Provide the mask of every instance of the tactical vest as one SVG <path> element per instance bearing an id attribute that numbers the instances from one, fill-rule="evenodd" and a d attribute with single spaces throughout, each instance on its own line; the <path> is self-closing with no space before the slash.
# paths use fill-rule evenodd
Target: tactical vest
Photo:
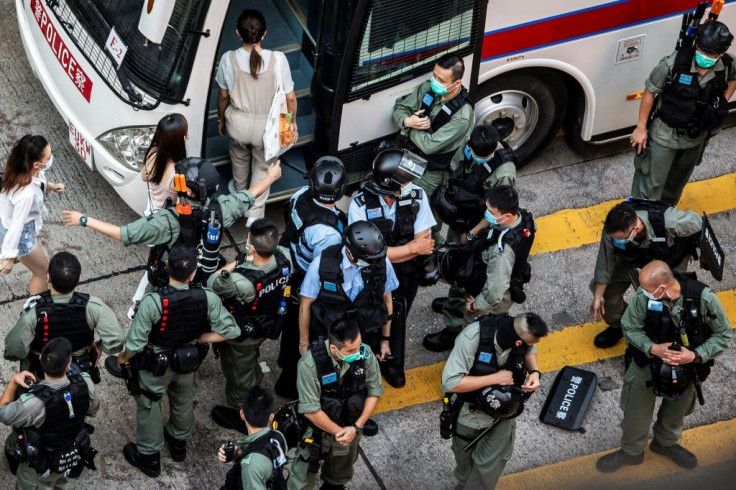
<path id="1" fill-rule="evenodd" d="M 654 117 L 658 117 L 669 126 L 676 129 L 696 131 L 690 137 L 695 137 L 703 130 L 716 130 L 720 127 L 728 113 L 728 102 L 723 96 L 728 84 L 727 75 L 731 68 L 732 60 L 730 56 L 726 55 L 721 58 L 725 69 L 714 72 L 714 76 L 702 89 L 699 82 L 699 76 L 697 69 L 691 73 L 692 61 L 695 55 L 696 47 L 678 50 L 672 69 L 666 79 L 662 94 L 662 101 Z"/>
<path id="2" fill-rule="evenodd" d="M 341 265 L 343 257 L 343 245 L 338 244 L 326 248 L 320 256 L 319 273 L 321 287 L 317 297 L 311 306 L 312 329 L 314 336 L 326 336 L 332 323 L 343 316 L 348 316 L 354 318 L 362 333 L 378 331 L 388 320 L 388 311 L 383 298 L 385 290 L 386 274 L 385 262 L 366 268 L 362 268 L 360 272 L 364 282 L 364 287 L 352 302 L 342 286 L 344 278 Z"/>
<path id="3" fill-rule="evenodd" d="M 499 167 L 509 162 L 517 164 L 517 159 L 515 153 L 505 142 L 500 141 L 502 148 L 496 150 L 492 159 L 488 162 L 479 164 L 474 161 L 467 145 L 464 150 L 465 158 L 458 167 L 451 175 L 447 186 L 439 186 L 432 195 L 431 202 L 434 211 L 440 216 L 442 220 L 453 228 L 461 232 L 465 232 L 473 227 L 482 219 L 485 208 L 484 183 Z"/>
<path id="4" fill-rule="evenodd" d="M 226 490 L 243 490 L 241 466 L 242 459 L 253 453 L 264 455 L 272 461 L 273 472 L 267 481 L 265 488 L 268 490 L 286 490 L 287 486 L 283 473 L 283 467 L 284 463 L 279 461 L 287 449 L 286 443 L 282 435 L 276 431 L 272 430 L 250 443 L 244 450 L 241 456 L 235 463 L 228 472 L 226 476 L 226 482 L 223 488 Z M 275 444 L 271 439 L 276 439 L 281 448 Z"/>
<path id="5" fill-rule="evenodd" d="M 85 418 L 89 410 L 90 403 L 88 386 L 81 375 L 72 375 L 68 377 L 70 384 L 64 387 L 55 390 L 47 385 L 37 384 L 28 391 L 44 403 L 45 411 L 45 421 L 37 430 L 43 440 L 43 449 L 50 452 L 62 449 L 73 443 L 76 437 L 84 427 Z M 69 395 L 74 415 L 70 417 L 69 407 L 65 397 Z"/>
<path id="6" fill-rule="evenodd" d="M 621 249 L 615 246 L 613 248 L 614 254 L 638 268 L 642 268 L 653 260 L 662 260 L 672 267 L 677 267 L 687 256 L 695 253 L 700 234 L 699 232 L 690 237 L 675 237 L 672 246 L 668 246 L 664 214 L 671 206 L 663 202 L 636 198 L 629 198 L 625 201 L 637 211 L 646 211 L 648 220 L 652 227 L 653 238 L 648 248 L 638 247 L 631 242 L 627 243 L 625 249 Z"/>
<path id="7" fill-rule="evenodd" d="M 485 286 L 487 275 L 487 266 L 481 256 L 482 252 L 490 247 L 496 247 L 502 251 L 503 247 L 509 246 L 514 251 L 515 259 L 510 280 L 510 289 L 511 299 L 517 303 L 523 303 L 526 298 L 523 288 L 524 284 L 528 283 L 531 277 L 531 268 L 528 262 L 529 253 L 534 241 L 535 233 L 534 221 L 531 213 L 524 209 L 520 209 L 521 223 L 513 228 L 498 229 L 494 227 L 489 230 L 485 238 L 479 238 L 473 241 L 470 246 L 473 254 L 473 265 L 471 273 L 465 283 L 459 285 L 463 287 L 467 293 L 473 296 L 479 295 Z"/>
<path id="8" fill-rule="evenodd" d="M 680 325 L 676 325 L 671 318 L 669 309 L 662 301 L 648 300 L 644 327 L 644 331 L 651 340 L 656 343 L 677 342 L 684 345 L 683 336 L 686 335 L 690 350 L 703 344 L 711 336 L 710 328 L 703 322 L 703 315 L 708 313 L 701 311 L 702 292 L 707 286 L 693 278 L 694 274 L 674 272 L 675 277 L 680 285 L 683 301 Z M 647 355 L 629 344 L 630 351 L 639 366 L 646 366 L 652 361 Z"/>
<path id="9" fill-rule="evenodd" d="M 466 104 L 473 105 L 468 101 L 469 94 L 466 88 L 463 86 L 457 96 L 446 102 L 432 120 L 430 128 L 427 132 L 431 134 L 437 131 L 451 120 L 454 114 L 456 113 Z M 448 169 L 455 152 L 455 150 L 446 153 L 426 154 L 419 149 L 408 137 L 405 147 L 411 151 L 426 159 L 428 163 L 427 170 L 444 170 Z M 431 112 L 431 108 L 434 102 L 435 96 L 432 91 L 428 91 L 422 99 L 421 110 L 424 110 L 427 117 Z"/>
<path id="10" fill-rule="evenodd" d="M 203 333 L 208 330 L 208 305 L 206 293 L 201 287 L 191 287 L 182 291 L 169 286 L 156 291 L 160 294 L 161 318 L 152 328 L 149 334 L 148 341 L 154 345 L 166 349 L 175 349 L 196 339 Z"/>
<path id="11" fill-rule="evenodd" d="M 472 376 L 482 376 L 494 374 L 501 369 L 498 362 L 495 340 L 496 333 L 499 328 L 513 328 L 514 317 L 506 314 L 489 314 L 479 317 L 479 344 L 472 367 L 468 374 Z M 512 372 L 514 385 L 520 386 L 525 382 L 526 372 L 525 358 L 527 353 L 527 347 L 523 345 L 519 347 L 513 347 L 508 357 L 504 367 Z M 469 403 L 475 404 L 478 397 L 483 389 L 458 394 L 459 398 Z"/>
<path id="12" fill-rule="evenodd" d="M 150 250 L 147 265 L 148 281 L 155 287 L 167 287 L 169 278 L 164 258 L 174 246 L 181 245 L 197 249 L 206 238 L 211 211 L 215 212 L 215 220 L 222 225 L 222 212 L 221 205 L 216 199 L 212 199 L 205 207 L 193 206 L 191 214 L 187 215 L 180 214 L 170 207 L 164 208 L 159 212 L 169 212 L 176 218 L 179 224 L 179 236 L 170 248 L 166 243 L 154 245 Z M 169 232 L 172 237 L 174 232 L 170 226 Z M 198 268 L 197 274 L 201 276 L 201 268 Z"/>
<path id="13" fill-rule="evenodd" d="M 312 193 L 308 190 L 298 196 L 295 201 L 289 201 L 284 208 L 284 214 L 286 226 L 282 238 L 282 245 L 291 248 L 295 260 L 298 257 L 310 264 L 311 260 L 301 255 L 300 245 L 311 253 L 313 249 L 304 238 L 304 232 L 308 227 L 319 224 L 329 226 L 342 234 L 347 225 L 347 217 L 344 212 L 336 208 L 337 214 L 333 211 L 317 204 L 312 197 Z M 294 260 L 295 268 L 299 263 Z"/>
<path id="14" fill-rule="evenodd" d="M 89 347 L 94 341 L 94 334 L 87 322 L 86 315 L 86 309 L 90 295 L 82 293 L 74 292 L 68 304 L 53 302 L 50 291 L 46 291 L 41 294 L 35 305 L 37 323 L 33 340 L 30 347 L 32 353 L 40 353 L 45 345 L 52 339 L 59 337 L 64 337 L 71 342 L 73 352 Z"/>
<path id="15" fill-rule="evenodd" d="M 343 427 L 353 425 L 358 419 L 362 413 L 367 393 L 367 387 L 365 379 L 365 359 L 351 363 L 348 371 L 341 379 L 339 375 L 339 368 L 334 367 L 331 354 L 327 350 L 324 337 L 311 342 L 310 348 L 316 367 L 321 392 L 320 397 L 320 404 L 321 408 L 333 422 Z"/>
<path id="16" fill-rule="evenodd" d="M 244 338 L 271 338 L 276 322 L 278 313 L 290 275 L 290 263 L 286 256 L 278 250 L 274 250 L 274 257 L 277 266 L 269 272 L 239 266 L 234 270 L 252 283 L 255 290 L 255 298 L 251 303 L 242 304 L 234 297 L 224 300 L 223 304 L 233 316 L 244 335 Z"/>
<path id="17" fill-rule="evenodd" d="M 391 247 L 403 245 L 414 239 L 414 224 L 420 208 L 423 190 L 419 189 L 413 189 L 407 198 L 395 197 L 396 204 L 395 223 L 390 219 L 385 217 L 381 203 L 382 196 L 373 194 L 366 188 L 354 199 L 357 204 L 365 207 L 367 221 L 377 226 L 383 236 L 387 246 Z M 393 264 L 397 275 L 413 274 L 417 269 L 416 258 L 402 263 Z"/>

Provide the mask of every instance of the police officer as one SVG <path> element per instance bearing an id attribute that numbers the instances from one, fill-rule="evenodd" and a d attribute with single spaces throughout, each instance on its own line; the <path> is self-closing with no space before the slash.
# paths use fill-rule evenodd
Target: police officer
<path id="1" fill-rule="evenodd" d="M 282 467 L 286 462 L 287 447 L 284 436 L 279 432 L 270 428 L 274 417 L 274 404 L 272 395 L 268 391 L 256 386 L 245 390 L 239 415 L 247 429 L 247 436 L 235 443 L 233 454 L 228 456 L 225 444 L 221 446 L 218 453 L 218 459 L 222 462 L 236 461 L 227 475 L 224 490 L 263 490 L 285 486 Z"/>
<path id="2" fill-rule="evenodd" d="M 548 333 L 548 325 L 535 313 L 524 313 L 514 317 L 507 315 L 485 315 L 464 329 L 457 339 L 442 373 L 442 388 L 444 392 L 455 393 L 451 403 L 461 405 L 454 424 L 452 448 L 456 462 L 455 476 L 460 484 L 455 488 L 494 488 L 513 452 L 515 425 L 513 418 L 523 410 L 523 400 L 540 387 L 541 374 L 538 369 L 536 343 Z M 468 452 L 463 451 L 464 446 L 492 424 L 496 425 Z"/>
<path id="3" fill-rule="evenodd" d="M 447 273 L 452 273 L 451 282 L 465 289 L 466 299 L 464 311 L 455 312 L 456 316 L 463 316 L 463 323 L 467 325 L 480 315 L 491 313 L 507 313 L 514 302 L 522 303 L 526 297 L 522 287 L 531 278 L 531 268 L 527 261 L 534 239 L 536 227 L 532 214 L 519 206 L 518 194 L 514 188 L 505 185 L 491 188 L 486 195 L 485 223 L 477 225 L 466 237 L 471 243 L 452 256 L 462 262 L 443 266 Z M 430 351 L 440 352 L 451 348 L 461 329 L 453 326 L 423 337 L 423 346 Z M 472 257 L 472 261 L 464 260 L 468 254 Z M 447 313 L 449 305 L 445 305 L 443 312 Z"/>
<path id="4" fill-rule="evenodd" d="M 357 221 L 349 225 L 345 231 L 344 244 L 329 247 L 311 263 L 302 286 L 299 322 L 300 326 L 300 350 L 302 354 L 306 352 L 312 340 L 327 335 L 330 325 L 340 318 L 348 315 L 358 324 L 363 338 L 376 352 L 382 371 L 390 385 L 401 388 L 406 382 L 402 366 L 388 360 L 392 353 L 391 336 L 393 306 L 392 293 L 399 284 L 391 264 L 386 258 L 387 247 L 378 227 L 364 221 Z M 403 349 L 402 344 L 397 350 Z"/>
<path id="5" fill-rule="evenodd" d="M 438 187 L 430 199 L 433 210 L 449 227 L 447 238 L 447 243 L 456 243 L 482 221 L 485 208 L 485 193 L 491 188 L 501 185 L 516 186 L 516 155 L 506 143 L 500 140 L 498 130 L 491 125 L 481 125 L 475 127 L 471 133 L 467 144 L 458 150 L 452 160 L 449 184 Z M 451 286 L 448 297 L 439 297 L 432 301 L 432 310 L 438 313 L 443 313 L 446 326 L 452 329 L 462 328 L 462 315 L 456 312 L 462 312 L 465 304 L 465 296 L 462 288 Z M 443 305 L 447 305 L 447 313 L 443 311 Z"/>
<path id="6" fill-rule="evenodd" d="M 320 255 L 325 248 L 342 243 L 342 234 L 347 224 L 347 217 L 344 212 L 337 208 L 336 204 L 344 195 L 347 183 L 347 176 L 342 161 L 335 157 L 327 156 L 319 158 L 309 173 L 309 185 L 304 187 L 291 198 L 285 211 L 286 228 L 281 239 L 281 244 L 291 249 L 294 270 L 290 281 L 292 300 L 287 302 L 287 316 L 281 338 L 279 357 L 278 361 L 282 371 L 274 387 L 274 392 L 287 399 L 295 399 L 299 396 L 296 391 L 296 368 L 299 357 L 298 352 L 299 335 L 298 330 L 298 293 L 305 274 L 313 258 Z"/>
<path id="7" fill-rule="evenodd" d="M 630 195 L 636 197 L 663 201 L 674 206 L 678 202 L 695 166 L 701 162 L 707 139 L 718 131 L 728 111 L 728 101 L 736 89 L 736 73 L 733 56 L 726 53 L 734 37 L 723 23 L 713 20 L 698 27 L 694 47 L 684 47 L 667 57 L 663 58 L 650 74 L 641 101 L 637 126 L 630 137 L 630 141 L 637 153 L 634 160 L 635 171 Z"/>
<path id="8" fill-rule="evenodd" d="M 127 443 L 123 450 L 126 461 L 152 478 L 160 475 L 160 453 L 165 440 L 169 443 L 172 459 L 182 462 L 186 456 L 186 441 L 191 435 L 194 425 L 193 397 L 195 372 L 206 352 L 201 345 L 211 342 L 218 342 L 238 337 L 241 333 L 233 318 L 222 305 L 220 299 L 211 291 L 198 287 L 188 287 L 197 269 L 197 250 L 182 246 L 176 246 L 169 252 L 167 268 L 170 285 L 144 296 L 126 338 L 125 349 L 117 358 L 117 364 L 124 367 L 128 363 L 137 370 L 140 393 L 136 396 L 137 410 L 137 443 Z M 163 427 L 161 398 L 165 392 L 169 395 L 170 415 L 167 427 Z"/>
<path id="9" fill-rule="evenodd" d="M 440 57 L 435 63 L 431 79 L 422 83 L 410 94 L 394 106 L 393 119 L 405 141 L 404 147 L 428 160 L 427 170 L 416 182 L 430 197 L 439 185 L 446 184 L 451 161 L 456 151 L 463 146 L 471 131 L 475 120 L 473 108 L 468 99 L 468 90 L 461 84 L 465 66 L 461 57 L 449 53 Z M 434 239 L 439 242 L 441 225 L 439 221 L 439 216 L 435 215 L 437 225 L 434 229 Z"/>
<path id="10" fill-rule="evenodd" d="M 246 389 L 259 385 L 263 377 L 259 362 L 260 346 L 266 338 L 277 339 L 286 313 L 286 300 L 284 295 L 292 269 L 288 249 L 277 247 L 279 232 L 274 223 L 267 219 L 258 219 L 252 223 L 246 243 L 248 259 L 240 264 L 233 262 L 209 278 L 208 286 L 223 300 L 223 304 L 234 317 L 242 332 L 240 338 L 220 344 L 221 364 L 225 380 L 226 406 L 216 405 L 211 414 L 214 421 L 225 428 L 233 428 L 245 433 L 246 428 L 238 414 Z"/>
<path id="11" fill-rule="evenodd" d="M 703 221 L 702 217 L 691 211 L 681 211 L 662 202 L 630 198 L 614 207 L 606 216 L 591 286 L 594 296 L 589 310 L 594 319 L 605 321 L 608 327 L 594 338 L 594 345 L 599 348 L 608 348 L 616 345 L 623 335 L 620 322 L 626 307 L 624 295 L 632 283 L 636 284 L 636 269 L 642 267 L 654 259 L 664 260 L 672 267 L 686 269 L 690 257 L 696 250 Z"/>
<path id="12" fill-rule="evenodd" d="M 348 222 L 367 221 L 375 225 L 381 232 L 388 246 L 387 258 L 394 265 L 399 282 L 399 286 L 393 295 L 403 298 L 406 302 L 406 314 L 408 315 L 418 289 L 418 275 L 424 255 L 431 255 L 434 250 L 434 241 L 431 237 L 431 229 L 436 223 L 432 215 L 427 194 L 411 181 L 423 175 L 425 163 L 410 152 L 390 149 L 381 151 L 374 159 L 372 177 L 351 201 L 348 214 Z"/>
<path id="13" fill-rule="evenodd" d="M 358 457 L 360 436 L 364 426 L 371 416 L 383 391 L 378 363 L 370 348 L 362 343 L 359 327 L 353 321 L 339 320 L 330 327 L 328 339 L 317 339 L 312 341 L 309 351 L 300 359 L 298 367 L 299 412 L 304 414 L 309 423 L 292 464 L 288 486 L 290 490 L 312 488 L 321 469 L 322 488 L 343 488 L 352 478 L 354 464 Z"/>
<path id="14" fill-rule="evenodd" d="M 626 372 L 621 401 L 623 412 L 621 449 L 600 458 L 597 463 L 598 471 L 612 472 L 627 464 L 640 464 L 643 459 L 657 394 L 661 394 L 663 398 L 653 430 L 654 436 L 649 448 L 654 452 L 666 456 L 683 468 L 691 469 L 697 467 L 697 457 L 679 444 L 685 416 L 692 412 L 701 381 L 706 378 L 714 359 L 731 345 L 732 333 L 727 316 L 716 295 L 705 285 L 686 275 L 674 274 L 666 263 L 655 260 L 643 268 L 639 275 L 640 288 L 636 292 L 621 321 L 629 352 L 633 358 Z"/>
<path id="15" fill-rule="evenodd" d="M 279 160 L 270 166 L 266 178 L 252 186 L 250 190 L 243 190 L 231 195 L 221 195 L 211 202 L 219 184 L 219 175 L 213 166 L 202 158 L 188 158 L 176 163 L 176 173 L 186 175 L 187 194 L 188 198 L 200 201 L 204 206 L 194 206 L 195 213 L 191 215 L 180 215 L 169 208 L 160 210 L 122 227 L 101 221 L 76 211 L 62 211 L 65 225 L 86 227 L 111 238 L 121 241 L 126 246 L 133 244 L 148 245 L 162 245 L 160 249 L 153 248 L 149 260 L 149 292 L 158 286 L 166 286 L 165 267 L 167 253 L 175 244 L 182 243 L 188 246 L 196 246 L 200 244 L 202 224 L 209 220 L 209 216 L 203 216 L 203 210 L 213 204 L 213 209 L 218 209 L 219 219 L 223 227 L 228 228 L 249 209 L 253 206 L 255 199 L 268 189 L 282 174 Z M 206 221 L 198 222 L 190 216 L 199 216 Z"/>
<path id="16" fill-rule="evenodd" d="M 71 342 L 73 351 L 73 362 L 76 368 L 93 373 L 93 379 L 99 383 L 99 371 L 96 367 L 100 349 L 107 354 L 118 353 L 123 347 L 124 333 L 114 312 L 99 298 L 74 291 L 80 280 L 81 266 L 77 258 L 69 252 L 59 252 L 50 259 L 47 277 L 49 290 L 36 296 L 29 298 L 20 317 L 15 326 L 8 334 L 5 340 L 5 360 L 20 361 L 20 370 L 29 370 L 40 378 L 43 374 L 38 357 L 44 345 L 55 337 L 64 337 Z M 100 339 L 97 343 L 93 340 L 96 331 Z"/>
<path id="17" fill-rule="evenodd" d="M 95 416 L 99 407 L 99 398 L 94 384 L 87 373 L 67 375 L 71 364 L 72 344 L 64 337 L 55 337 L 42 348 L 40 363 L 45 374 L 43 378 L 36 378 L 30 371 L 22 371 L 13 375 L 0 400 L 0 421 L 14 428 L 24 436 L 22 445 L 15 448 L 14 454 L 23 461 L 9 459 L 9 463 L 17 468 L 17 488 L 66 488 L 67 474 L 78 475 L 84 465 L 94 469 L 94 456 L 96 452 L 90 445 L 89 432 L 84 428 L 86 416 Z M 65 455 L 71 455 L 74 451 L 79 457 L 78 461 L 65 461 Z M 19 393 L 20 387 L 24 390 L 23 394 Z M 77 440 L 77 449 L 73 447 Z M 29 446 L 36 450 L 31 452 Z"/>

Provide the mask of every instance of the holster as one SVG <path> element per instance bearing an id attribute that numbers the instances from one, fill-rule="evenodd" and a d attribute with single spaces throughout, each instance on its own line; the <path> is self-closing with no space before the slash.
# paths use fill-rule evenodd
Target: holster
<path id="1" fill-rule="evenodd" d="M 314 429 L 311 440 L 306 438 L 302 440 L 301 445 L 308 448 L 309 454 L 307 461 L 309 463 L 308 470 L 311 474 L 316 474 L 319 472 L 322 459 L 323 459 L 322 447 L 323 431 Z"/>
<path id="2" fill-rule="evenodd" d="M 626 356 L 631 359 L 640 367 L 646 367 L 651 363 L 651 359 L 642 352 L 636 348 L 628 346 L 625 353 Z"/>

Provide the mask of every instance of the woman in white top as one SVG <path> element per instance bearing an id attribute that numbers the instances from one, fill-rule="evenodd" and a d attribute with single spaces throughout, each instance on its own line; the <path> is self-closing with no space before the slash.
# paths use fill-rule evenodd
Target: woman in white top
<path id="1" fill-rule="evenodd" d="M 54 161 L 50 146 L 44 136 L 34 135 L 24 135 L 13 147 L 7 159 L 0 189 L 0 239 L 2 243 L 0 254 L 0 267 L 3 273 L 9 274 L 18 260 L 28 268 L 32 275 L 29 286 L 31 296 L 47 290 L 48 259 L 38 243 L 37 237 L 43 226 L 44 204 L 44 194 L 46 190 L 62 194 L 64 190 L 64 184 L 46 181 L 45 173 L 52 165 Z"/>
<path id="2" fill-rule="evenodd" d="M 265 159 L 263 140 L 267 118 L 276 90 L 275 67 L 279 68 L 289 111 L 292 115 L 293 140 L 298 139 L 296 122 L 297 100 L 288 62 L 282 52 L 262 49 L 261 43 L 266 34 L 266 20 L 259 11 L 249 9 L 242 12 L 237 21 L 236 33 L 243 41 L 242 47 L 224 54 L 220 61 L 215 79 L 220 88 L 218 100 L 218 133 L 224 136 L 226 129 L 230 139 L 229 147 L 235 191 L 248 188 L 249 182 L 258 182 L 266 176 L 269 164 Z M 246 213 L 248 224 L 264 216 L 264 206 L 269 194 L 268 189 Z"/>
<path id="3" fill-rule="evenodd" d="M 145 157 L 145 164 L 141 171 L 141 177 L 143 181 L 148 183 L 148 202 L 147 211 L 151 212 L 166 207 L 166 202 L 170 197 L 172 205 L 176 200 L 176 192 L 174 184 L 175 166 L 176 162 L 186 158 L 187 154 L 185 144 L 188 139 L 188 122 L 182 114 L 174 113 L 162 118 L 159 122 Z M 127 317 L 133 319 L 137 305 L 142 298 L 149 283 L 145 272 L 132 299 L 132 304 L 128 311 Z"/>
<path id="4" fill-rule="evenodd" d="M 145 164 L 141 172 L 141 179 L 149 184 L 149 199 L 148 208 L 151 212 L 156 209 L 161 209 L 165 207 L 167 198 L 171 198 L 172 204 L 176 199 L 176 193 L 173 181 L 175 173 L 175 163 L 187 157 L 185 144 L 188 138 L 188 122 L 182 114 L 174 113 L 163 117 L 159 122 L 145 157 Z"/>

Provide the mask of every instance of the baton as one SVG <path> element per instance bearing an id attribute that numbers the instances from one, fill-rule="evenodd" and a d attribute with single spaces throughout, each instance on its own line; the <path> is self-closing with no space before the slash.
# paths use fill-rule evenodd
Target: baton
<path id="1" fill-rule="evenodd" d="M 711 7 L 708 18 L 708 21 L 717 20 L 721 12 L 721 10 L 724 4 L 724 0 L 714 0 Z"/>
<path id="2" fill-rule="evenodd" d="M 494 419 L 493 423 L 488 427 L 482 431 L 482 432 L 466 445 L 462 448 L 463 452 L 467 452 L 471 449 L 482 439 L 496 427 L 503 419 Z"/>

